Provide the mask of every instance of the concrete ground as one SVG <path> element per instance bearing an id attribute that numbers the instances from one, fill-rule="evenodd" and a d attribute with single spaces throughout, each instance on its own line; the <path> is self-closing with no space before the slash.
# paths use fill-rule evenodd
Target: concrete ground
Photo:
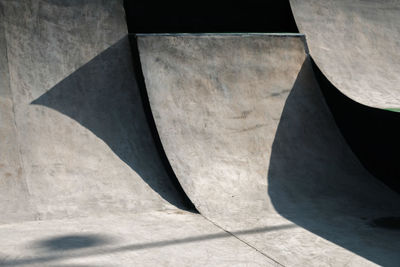
<path id="1" fill-rule="evenodd" d="M 0 266 L 126 266 L 277 266 L 274 262 L 239 240 L 211 223 L 199 215 L 177 210 L 171 210 L 163 212 L 153 212 L 138 214 L 69 220 L 52 220 L 0 225 L 0 232 L 2 239 L 0 246 Z"/>

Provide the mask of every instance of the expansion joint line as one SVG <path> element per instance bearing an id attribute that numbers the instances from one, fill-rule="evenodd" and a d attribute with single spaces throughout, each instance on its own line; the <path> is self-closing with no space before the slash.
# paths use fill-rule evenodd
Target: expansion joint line
<path id="1" fill-rule="evenodd" d="M 226 233 L 231 236 L 243 243 L 257 252 L 267 258 L 278 266 L 285 267 L 287 267 L 270 256 L 265 253 L 261 251 L 244 240 L 237 236 L 233 233 L 225 229 L 217 224 L 200 213 L 199 213 L 203 218 L 212 224 Z"/>

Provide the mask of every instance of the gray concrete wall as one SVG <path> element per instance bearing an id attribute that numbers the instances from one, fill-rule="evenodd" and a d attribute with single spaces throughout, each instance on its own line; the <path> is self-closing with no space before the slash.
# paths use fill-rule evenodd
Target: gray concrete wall
<path id="1" fill-rule="evenodd" d="M 29 194 L 25 178 L 23 172 L 22 164 L 20 154 L 20 148 L 17 139 L 17 133 L 14 115 L 14 108 L 10 86 L 10 81 L 8 65 L 7 46 L 5 33 L 4 29 L 5 19 L 4 11 L 2 5 L 0 5 L 0 152 L 0 207 L 2 214 L 0 221 L 12 221 L 19 218 L 24 219 L 32 218 L 33 214 L 29 200 Z"/>
<path id="2" fill-rule="evenodd" d="M 152 110 L 164 148 L 174 170 L 185 191 L 201 213 L 228 231 L 244 231 L 238 237 L 284 265 L 346 265 L 355 266 L 376 264 L 394 266 L 400 259 L 397 252 L 400 247 L 399 234 L 370 227 L 369 222 L 374 218 L 399 215 L 399 196 L 369 174 L 352 153 L 337 128 L 315 79 L 304 45 L 303 36 L 248 34 L 205 35 L 139 35 L 138 40 L 143 70 Z"/>
<path id="3" fill-rule="evenodd" d="M 169 179 L 158 156 L 144 113 L 133 69 L 122 1 L 34 1 L 24 0 L 20 1 L 1 1 L 0 45 L 1 79 L 0 111 L 1 117 L 0 164 L 0 206 L 3 211 L 0 222 L 40 219 L 64 218 L 115 213 L 140 212 L 169 209 L 180 205 L 180 199 Z"/>
<path id="4" fill-rule="evenodd" d="M 400 78 L 398 74 L 400 70 L 400 46 L 399 42 L 400 34 L 400 1 L 382 1 L 378 0 L 368 1 L 358 0 L 354 1 L 340 0 L 290 0 L 292 9 L 299 31 L 306 35 L 312 57 L 325 75 L 339 90 L 352 99 L 360 103 L 368 106 L 386 109 L 398 109 L 400 105 Z"/>

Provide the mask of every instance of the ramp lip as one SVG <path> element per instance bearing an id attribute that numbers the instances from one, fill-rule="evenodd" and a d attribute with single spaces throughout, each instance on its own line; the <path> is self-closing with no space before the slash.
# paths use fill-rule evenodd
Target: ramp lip
<path id="1" fill-rule="evenodd" d="M 305 33 L 274 33 L 252 32 L 235 32 L 233 33 L 129 33 L 130 36 L 134 36 L 134 38 L 143 37 L 215 37 L 219 36 L 226 37 L 255 37 L 259 36 L 274 37 L 296 37 L 301 38 L 304 44 L 304 50 L 306 55 L 309 56 L 309 50 Z"/>
<path id="2" fill-rule="evenodd" d="M 238 36 L 242 37 L 251 36 L 267 36 L 288 37 L 305 37 L 305 34 L 301 33 L 272 33 L 252 32 L 235 32 L 231 33 L 133 33 L 129 35 L 133 35 L 136 37 L 157 36 Z"/>

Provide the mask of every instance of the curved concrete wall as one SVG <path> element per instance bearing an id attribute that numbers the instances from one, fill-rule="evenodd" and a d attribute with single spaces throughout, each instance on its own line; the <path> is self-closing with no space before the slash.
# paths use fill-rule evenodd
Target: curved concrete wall
<path id="1" fill-rule="evenodd" d="M 291 0 L 292 10 L 300 32 L 306 34 L 310 52 L 317 65 L 332 84 L 348 97 L 362 104 L 373 107 L 385 109 L 400 109 L 400 78 L 398 74 L 400 70 L 400 25 L 400 1 L 381 1 L 377 0 L 369 1 L 358 0 L 354 1 L 340 0 Z"/>
<path id="2" fill-rule="evenodd" d="M 400 133 L 399 127 L 400 113 L 381 109 L 397 110 L 400 91 L 398 73 L 400 69 L 399 46 L 400 29 L 398 25 L 400 5 L 394 1 L 291 1 L 293 12 L 300 30 L 305 33 L 310 47 L 310 53 L 316 65 L 320 84 L 325 93 L 329 106 L 341 131 L 353 150 L 364 165 L 369 171 L 396 191 L 400 192 L 400 171 L 397 159 L 397 154 L 400 148 L 400 142 L 398 137 Z"/>
<path id="3" fill-rule="evenodd" d="M 180 198 L 170 181 L 158 156 L 144 112 L 133 68 L 122 1 L 34 1 L 24 0 L 20 1 L 0 1 L 2 12 L 0 27 L 0 64 L 1 68 L 0 99 L 1 133 L 0 146 L 0 208 L 2 212 L 0 222 L 71 217 L 168 209 L 174 206 L 181 206 Z"/>
<path id="4" fill-rule="evenodd" d="M 0 151 L 3 151 L 0 155 L 0 203 L 3 215 L 3 220 L 11 221 L 19 219 L 27 219 L 33 216 L 29 200 L 29 195 L 26 182 L 23 176 L 21 159 L 19 155 L 19 145 L 16 137 L 17 133 L 15 122 L 13 102 L 10 87 L 9 70 L 8 66 L 7 45 L 5 31 L 5 15 L 3 7 L 0 2 L 0 139 Z"/>
<path id="5" fill-rule="evenodd" d="M 325 103 L 313 73 L 304 45 L 303 36 L 295 35 L 230 34 L 212 35 L 138 35 L 138 42 L 144 75 L 154 118 L 167 155 L 175 172 L 185 191 L 201 213 L 228 231 L 239 232 L 238 237 L 281 263 L 291 265 L 346 264 L 355 266 L 373 264 L 392 265 L 400 260 L 397 250 L 400 246 L 398 233 L 382 232 L 367 223 L 374 218 L 399 215 L 399 196 L 378 181 L 365 170 L 344 141 Z"/>

